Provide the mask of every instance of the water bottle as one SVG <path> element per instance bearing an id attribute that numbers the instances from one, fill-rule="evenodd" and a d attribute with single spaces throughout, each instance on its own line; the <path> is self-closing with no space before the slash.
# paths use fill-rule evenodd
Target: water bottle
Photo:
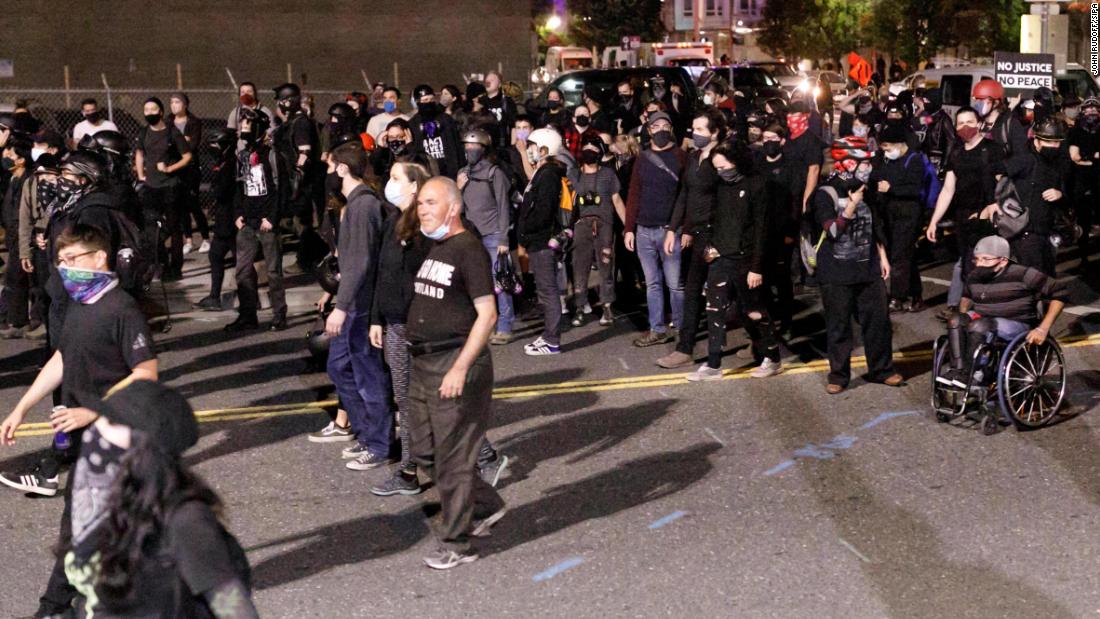
<path id="1" fill-rule="evenodd" d="M 53 443 L 54 449 L 60 451 L 66 451 L 72 446 L 70 433 L 64 432 L 56 432 L 54 436 Z M 53 407 L 51 412 L 56 413 L 65 409 L 68 407 L 61 405 Z"/>

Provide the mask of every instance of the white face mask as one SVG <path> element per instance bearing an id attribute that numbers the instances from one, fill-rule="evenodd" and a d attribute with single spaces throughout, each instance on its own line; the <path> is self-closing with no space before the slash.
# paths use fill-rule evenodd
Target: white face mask
<path id="1" fill-rule="evenodd" d="M 901 155 L 901 149 L 884 149 L 884 155 L 887 159 L 892 160 L 897 160 Z"/>
<path id="2" fill-rule="evenodd" d="M 865 126 L 854 126 L 852 130 L 853 130 L 853 135 L 857 137 L 866 138 L 869 133 L 869 127 Z"/>
<path id="3" fill-rule="evenodd" d="M 703 101 L 705 105 L 710 106 L 715 104 L 715 97 L 712 93 L 708 93 L 704 95 Z"/>
<path id="4" fill-rule="evenodd" d="M 403 183 L 394 179 L 390 179 L 387 183 L 384 189 L 384 195 L 387 201 L 396 206 L 403 207 L 409 199 L 409 193 Z"/>
<path id="5" fill-rule="evenodd" d="M 46 150 L 39 148 L 32 148 L 31 153 L 32 162 L 37 160 L 42 154 L 45 154 Z"/>

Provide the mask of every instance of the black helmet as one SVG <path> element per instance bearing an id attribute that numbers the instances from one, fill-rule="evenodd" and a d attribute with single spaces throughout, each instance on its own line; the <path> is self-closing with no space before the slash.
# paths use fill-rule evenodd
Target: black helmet
<path id="1" fill-rule="evenodd" d="M 60 167 L 63 172 L 67 171 L 73 174 L 84 177 L 87 181 L 88 186 L 95 186 L 104 181 L 109 166 L 107 161 L 98 153 L 85 150 L 79 150 L 68 153 L 63 160 Z"/>
<path id="2" fill-rule="evenodd" d="M 94 134 L 85 134 L 78 143 L 77 148 L 81 150 L 97 152 L 99 150 L 99 146 L 95 139 Z"/>
<path id="3" fill-rule="evenodd" d="M 351 120 L 356 118 L 356 114 L 353 108 L 348 104 L 344 102 L 338 102 L 331 105 L 328 111 L 328 115 L 343 120 Z"/>
<path id="4" fill-rule="evenodd" d="M 234 144 L 237 140 L 237 135 L 235 130 L 227 127 L 218 127 L 204 133 L 205 142 L 210 149 L 219 150 L 223 150 Z"/>
<path id="5" fill-rule="evenodd" d="M 122 134 L 117 131 L 111 130 L 103 130 L 95 133 L 93 137 L 98 147 L 98 151 L 121 157 L 125 157 L 129 153 L 130 145 L 126 138 Z"/>
<path id="6" fill-rule="evenodd" d="M 770 120 L 769 116 L 761 111 L 753 110 L 746 115 L 746 122 L 748 126 L 762 129 L 768 125 Z"/>
<path id="7" fill-rule="evenodd" d="M 274 91 L 276 100 L 295 99 L 300 102 L 301 92 L 300 88 L 295 83 L 286 83 L 275 88 Z"/>
<path id="8" fill-rule="evenodd" d="M 316 270 L 316 274 L 320 287 L 326 292 L 333 295 L 337 295 L 339 284 L 339 268 L 337 258 L 334 254 L 329 254 L 319 263 Z"/>
<path id="9" fill-rule="evenodd" d="M 478 144 L 487 148 L 492 144 L 492 139 L 488 133 L 482 129 L 471 129 L 464 132 L 462 136 L 461 143 L 466 144 Z"/>
<path id="10" fill-rule="evenodd" d="M 328 356 L 329 356 L 330 338 L 326 333 L 324 329 L 316 329 L 307 333 L 306 344 L 309 352 L 314 362 L 321 366 L 327 365 Z"/>
<path id="11" fill-rule="evenodd" d="M 1036 106 L 1041 106 L 1050 111 L 1054 107 L 1055 99 L 1054 92 L 1049 88 L 1044 86 L 1035 89 L 1032 94 L 1032 99 Z"/>
<path id="12" fill-rule="evenodd" d="M 431 96 L 435 94 L 434 89 L 430 85 L 424 84 L 420 84 L 415 87 L 413 91 L 413 100 L 418 103 L 423 96 Z"/>
<path id="13" fill-rule="evenodd" d="M 239 116 L 241 120 L 248 119 L 252 124 L 252 131 L 254 135 L 261 135 L 267 132 L 270 127 L 270 120 L 266 113 L 260 110 L 255 110 L 245 107 L 240 108 Z"/>
<path id="14" fill-rule="evenodd" d="M 1061 141 L 1066 138 L 1067 130 L 1065 123 L 1054 116 L 1051 116 L 1038 123 L 1033 129 L 1034 136 L 1038 139 L 1046 141 Z"/>
<path id="15" fill-rule="evenodd" d="M 0 112 L 0 129 L 11 130 L 15 125 L 15 120 L 13 115 L 9 112 Z"/>
<path id="16" fill-rule="evenodd" d="M 331 150 L 334 150 L 339 147 L 349 143 L 357 143 L 362 146 L 361 138 L 356 134 L 344 132 L 332 138 Z"/>
<path id="17" fill-rule="evenodd" d="M 769 106 L 771 109 L 771 113 L 778 116 L 783 116 L 787 114 L 788 105 L 785 100 L 779 97 L 770 97 L 765 102 L 765 111 Z"/>

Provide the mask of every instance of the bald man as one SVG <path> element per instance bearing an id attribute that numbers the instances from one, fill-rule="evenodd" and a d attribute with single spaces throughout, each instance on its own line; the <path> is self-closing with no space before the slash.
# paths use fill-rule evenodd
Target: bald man
<path id="1" fill-rule="evenodd" d="M 477 474 L 477 459 L 490 414 L 493 379 L 492 362 L 487 343 L 498 318 L 489 258 L 478 238 L 461 224 L 462 195 L 454 181 L 438 176 L 426 182 L 416 198 L 421 233 L 435 242 L 414 280 L 414 294 L 408 316 L 407 334 L 413 359 L 409 392 L 409 424 L 413 461 L 431 476 L 438 488 L 443 514 L 436 533 L 441 547 L 424 561 L 433 569 L 448 569 L 478 559 L 470 538 L 486 535 L 492 525 L 505 515 L 504 503 L 496 491 Z"/>

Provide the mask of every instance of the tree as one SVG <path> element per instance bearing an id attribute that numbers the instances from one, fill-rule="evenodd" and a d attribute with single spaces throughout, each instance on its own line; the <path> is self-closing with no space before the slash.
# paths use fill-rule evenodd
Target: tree
<path id="1" fill-rule="evenodd" d="M 568 28 L 568 38 L 577 45 L 585 47 L 596 47 L 600 48 L 619 45 L 623 36 L 640 36 L 643 41 L 658 41 L 663 38 L 665 31 L 661 13 L 662 9 L 662 0 L 574 0 L 569 3 Z"/>
<path id="2" fill-rule="evenodd" d="M 866 44 L 866 24 L 871 8 L 871 0 L 770 0 L 765 6 L 761 21 L 763 30 L 758 40 L 762 47 L 774 55 L 789 58 L 827 59 L 837 62 L 845 54 Z"/>

